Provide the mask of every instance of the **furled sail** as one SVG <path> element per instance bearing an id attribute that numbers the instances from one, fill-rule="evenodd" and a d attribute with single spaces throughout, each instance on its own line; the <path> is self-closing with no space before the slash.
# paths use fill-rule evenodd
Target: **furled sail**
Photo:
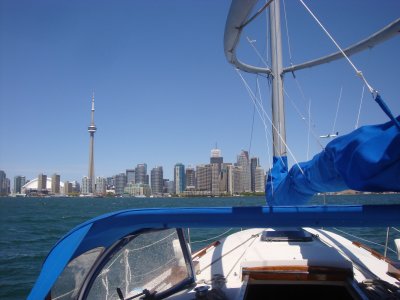
<path id="1" fill-rule="evenodd" d="M 400 192 L 400 131 L 398 127 L 400 116 L 396 118 L 397 124 L 393 121 L 378 125 L 364 126 L 346 135 L 337 138 L 331 141 L 322 152 L 314 156 L 312 160 L 294 166 L 288 171 L 287 157 L 274 157 L 273 166 L 268 176 L 266 188 L 267 204 L 272 205 L 295 205 L 304 204 L 315 194 L 321 192 L 334 192 L 349 189 L 360 191 L 376 192 L 391 191 Z"/>

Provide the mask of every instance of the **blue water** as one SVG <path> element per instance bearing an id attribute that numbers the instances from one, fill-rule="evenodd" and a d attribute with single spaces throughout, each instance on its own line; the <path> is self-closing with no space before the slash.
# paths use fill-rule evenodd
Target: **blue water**
<path id="1" fill-rule="evenodd" d="M 265 200 L 261 197 L 235 197 L 231 198 L 0 198 L 0 299 L 25 299 L 39 274 L 40 268 L 47 254 L 57 240 L 75 226 L 89 219 L 104 213 L 130 208 L 167 207 L 224 206 L 240 206 L 265 205 Z M 324 202 L 328 204 L 351 204 L 396 203 L 400 204 L 400 195 L 358 195 L 356 196 L 335 196 L 315 197 L 312 204 L 320 204 Z M 383 245 L 385 241 L 386 228 L 345 228 L 344 231 L 379 244 Z M 203 229 L 194 229 L 190 230 L 193 251 L 211 243 L 207 241 L 197 243 L 196 241 L 207 240 L 228 230 L 220 228 L 215 230 Z M 389 247 L 394 249 L 393 238 L 400 238 L 400 233 L 391 229 Z M 378 251 L 383 252 L 383 247 L 363 242 Z M 389 257 L 395 259 L 396 255 L 389 251 Z M 353 237 L 348 238 L 352 240 L 357 240 Z"/>

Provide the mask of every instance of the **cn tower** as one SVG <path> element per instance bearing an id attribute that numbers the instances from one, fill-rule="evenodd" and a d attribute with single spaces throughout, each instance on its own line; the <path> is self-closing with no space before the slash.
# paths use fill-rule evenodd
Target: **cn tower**
<path id="1" fill-rule="evenodd" d="M 95 134 L 97 128 L 96 127 L 94 123 L 94 110 L 95 112 L 94 103 L 94 91 L 92 97 L 91 118 L 91 122 L 89 128 L 88 126 L 88 131 L 90 135 L 90 139 L 89 158 L 89 169 L 88 176 L 90 185 L 89 190 L 90 194 L 95 192 L 94 185 L 95 187 L 94 167 L 94 132 Z"/>

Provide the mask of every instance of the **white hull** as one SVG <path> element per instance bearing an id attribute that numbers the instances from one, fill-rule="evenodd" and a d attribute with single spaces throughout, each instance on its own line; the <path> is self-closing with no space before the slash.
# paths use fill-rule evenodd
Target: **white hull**
<path id="1" fill-rule="evenodd" d="M 198 252 L 193 254 L 193 262 L 196 273 L 196 285 L 170 297 L 167 299 L 195 299 L 197 287 L 204 286 L 208 289 L 209 298 L 203 299 L 246 299 L 247 290 L 250 285 L 295 285 L 300 286 L 315 285 L 344 287 L 352 298 L 372 297 L 364 292 L 358 287 L 367 280 L 382 280 L 399 289 L 399 280 L 387 274 L 390 264 L 383 259 L 376 257 L 369 251 L 334 233 L 320 229 L 304 228 L 305 231 L 310 233 L 313 237 L 312 241 L 299 242 L 293 241 L 262 241 L 261 237 L 264 229 L 250 229 L 238 232 L 229 236 Z M 222 294 L 226 298 L 211 298 Z"/>

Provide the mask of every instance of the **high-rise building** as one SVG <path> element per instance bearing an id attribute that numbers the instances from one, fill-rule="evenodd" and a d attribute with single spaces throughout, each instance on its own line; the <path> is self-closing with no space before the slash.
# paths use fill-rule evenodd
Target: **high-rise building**
<path id="1" fill-rule="evenodd" d="M 81 194 L 86 195 L 92 194 L 92 181 L 88 176 L 87 178 L 86 176 L 82 178 Z"/>
<path id="2" fill-rule="evenodd" d="M 127 169 L 126 172 L 127 183 L 135 183 L 135 169 Z"/>
<path id="3" fill-rule="evenodd" d="M 259 166 L 257 166 L 255 172 L 255 188 L 254 192 L 258 192 L 261 193 L 265 192 L 265 188 L 266 180 L 265 172 L 263 168 Z"/>
<path id="4" fill-rule="evenodd" d="M 255 179 L 256 173 L 256 169 L 259 165 L 259 161 L 258 157 L 252 157 L 250 161 L 251 179 L 251 191 L 254 192 L 255 192 L 256 188 L 255 189 L 256 181 L 256 177 Z"/>
<path id="5" fill-rule="evenodd" d="M 39 174 L 38 177 L 38 185 L 37 189 L 39 193 L 43 192 L 47 192 L 47 175 L 41 174 Z"/>
<path id="6" fill-rule="evenodd" d="M 51 183 L 52 181 L 51 190 L 52 194 L 60 194 L 60 175 L 56 174 L 53 174 L 52 176 Z"/>
<path id="7" fill-rule="evenodd" d="M 22 192 L 22 186 L 24 186 L 26 182 L 26 180 L 25 176 L 15 176 L 14 179 L 14 194 L 21 194 Z"/>
<path id="8" fill-rule="evenodd" d="M 242 150 L 240 154 L 237 157 L 237 166 L 241 167 L 242 169 L 241 177 L 241 181 L 242 187 L 241 188 L 242 192 L 251 192 L 251 173 L 248 152 L 244 150 Z"/>
<path id="9" fill-rule="evenodd" d="M 186 168 L 185 173 L 186 186 L 185 187 L 186 190 L 195 189 L 196 185 L 195 169 L 192 167 L 190 166 Z"/>
<path id="10" fill-rule="evenodd" d="M 243 186 L 241 182 L 242 174 L 242 168 L 237 166 L 232 165 L 228 165 L 228 193 L 231 195 L 240 194 L 242 191 Z"/>
<path id="11" fill-rule="evenodd" d="M 221 168 L 219 184 L 220 189 L 220 193 L 225 194 L 229 193 L 228 192 L 228 167 L 232 165 L 231 163 L 223 163 Z"/>
<path id="12" fill-rule="evenodd" d="M 147 164 L 145 163 L 141 164 L 137 164 L 136 168 L 135 169 L 135 183 L 143 183 L 148 184 L 149 182 L 147 172 Z"/>
<path id="13" fill-rule="evenodd" d="M 176 163 L 174 167 L 174 175 L 175 189 L 175 193 L 178 195 L 182 194 L 185 189 L 185 166 L 181 163 Z"/>
<path id="14" fill-rule="evenodd" d="M 81 192 L 84 196 L 85 195 L 93 194 L 92 186 L 92 180 L 88 177 L 86 176 L 82 178 L 82 185 Z"/>
<path id="15" fill-rule="evenodd" d="M 96 182 L 95 187 L 96 185 L 96 195 L 98 195 L 102 196 L 106 195 L 107 183 L 107 182 L 106 178 L 100 177 L 96 177 Z"/>
<path id="16" fill-rule="evenodd" d="M 212 186 L 211 185 L 211 165 L 209 164 L 203 165 L 205 164 L 201 165 L 197 165 L 196 168 L 196 189 L 199 191 L 211 191 Z"/>
<path id="17" fill-rule="evenodd" d="M 221 165 L 223 162 L 223 157 L 221 155 L 221 150 L 216 147 L 217 148 L 212 149 L 211 152 L 210 160 L 210 164 L 212 164 L 216 163 Z"/>
<path id="18" fill-rule="evenodd" d="M 73 187 L 72 182 L 66 181 L 64 181 L 64 195 L 68 195 L 72 193 L 73 193 Z"/>
<path id="19" fill-rule="evenodd" d="M 94 191 L 95 180 L 94 173 L 94 135 L 97 129 L 94 123 L 94 113 L 95 109 L 94 104 L 94 92 L 92 96 L 91 118 L 91 122 L 89 128 L 88 126 L 88 131 L 90 135 L 90 139 L 89 158 L 89 166 L 88 177 L 90 180 L 90 185 L 88 188 L 88 194 L 93 193 Z"/>
<path id="20" fill-rule="evenodd" d="M 6 173 L 2 170 L 0 170 L 0 196 L 5 196 L 9 194 L 9 181 L 7 177 L 6 178 Z"/>
<path id="21" fill-rule="evenodd" d="M 163 170 L 162 166 L 157 166 L 151 170 L 151 190 L 153 195 L 159 195 L 163 193 L 164 180 L 163 177 Z"/>
<path id="22" fill-rule="evenodd" d="M 127 185 L 126 180 L 126 175 L 125 173 L 121 173 L 117 175 L 115 175 L 115 194 L 118 195 L 123 195 L 124 193 L 124 189 L 126 186 Z"/>
<path id="23" fill-rule="evenodd" d="M 80 193 L 81 191 L 81 186 L 78 181 L 74 181 L 70 182 L 72 183 L 72 192 L 76 193 Z"/>

